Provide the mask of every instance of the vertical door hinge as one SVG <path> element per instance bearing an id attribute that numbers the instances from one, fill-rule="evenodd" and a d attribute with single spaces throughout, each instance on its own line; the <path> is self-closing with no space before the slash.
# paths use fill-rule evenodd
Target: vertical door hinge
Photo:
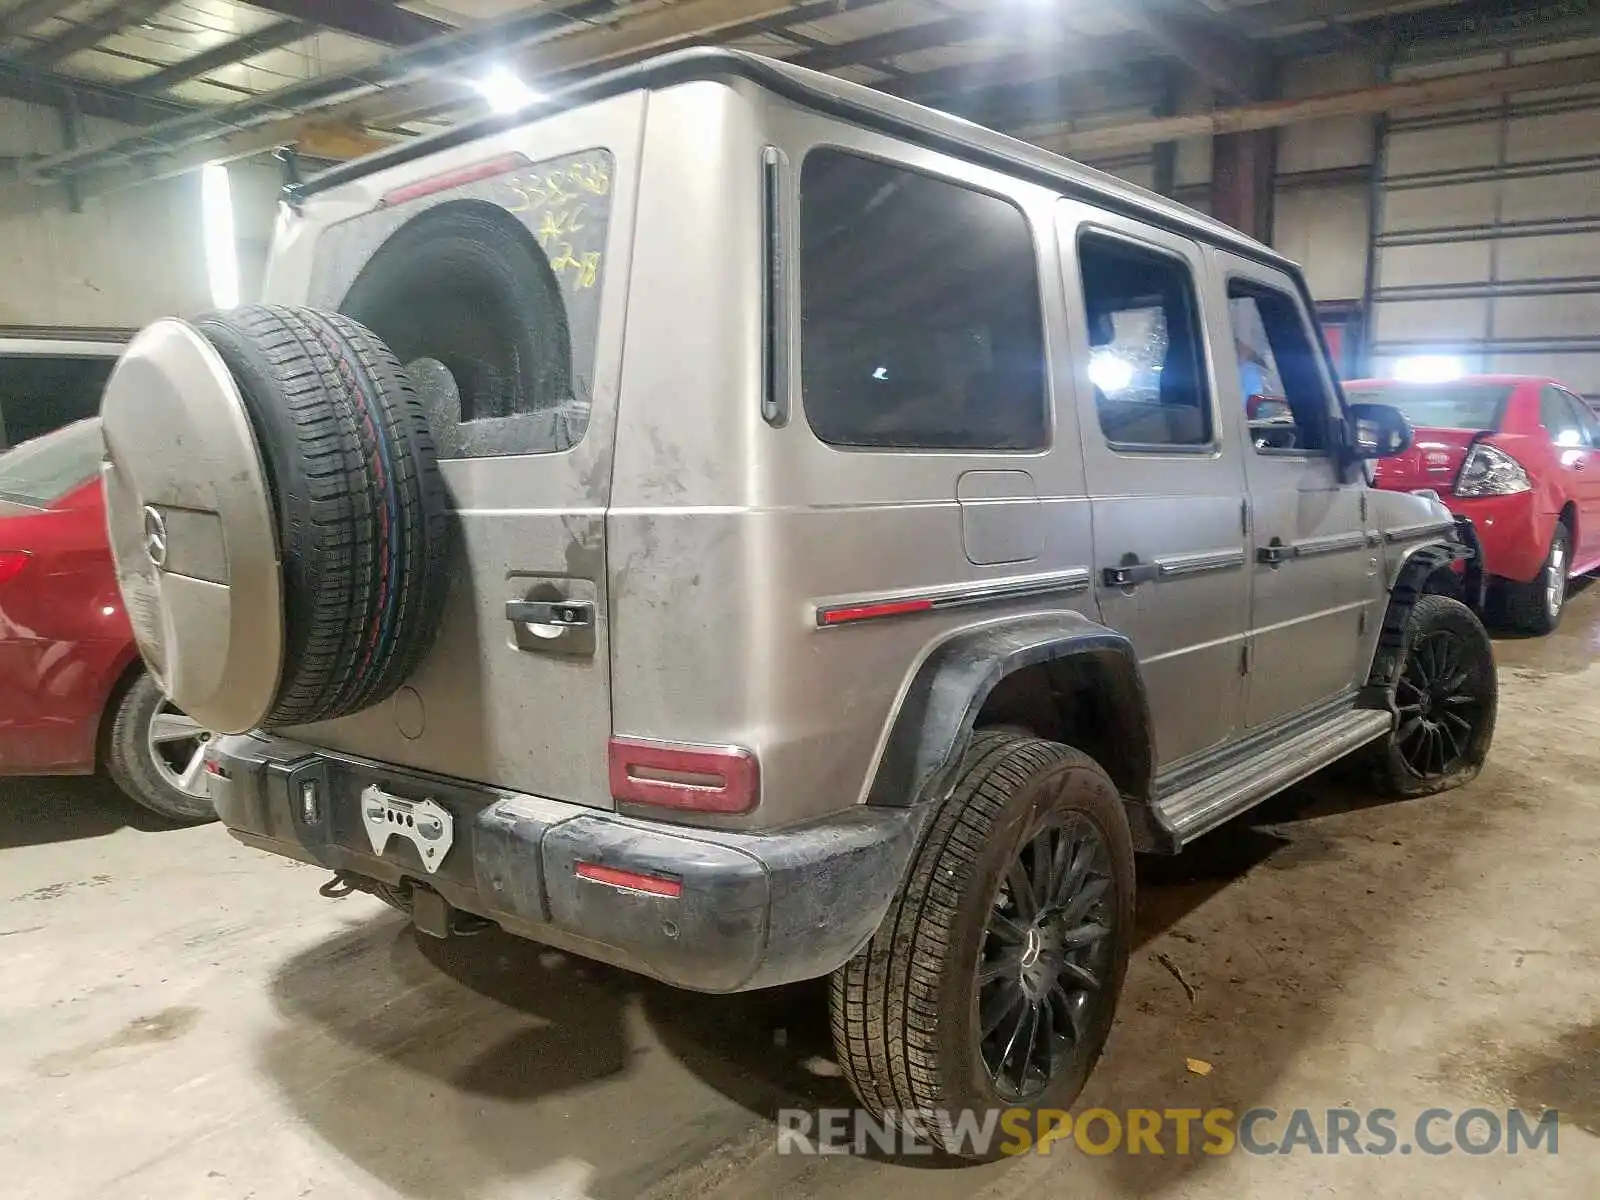
<path id="1" fill-rule="evenodd" d="M 1241 535 L 1247 537 L 1249 533 L 1249 500 L 1246 498 L 1241 500 L 1240 512 L 1241 518 Z"/>
<path id="2" fill-rule="evenodd" d="M 1368 518 L 1368 496 L 1364 489 L 1360 494 L 1359 499 L 1359 511 L 1360 519 L 1364 526 Z"/>
<path id="3" fill-rule="evenodd" d="M 1249 641 L 1241 642 L 1240 653 L 1239 670 L 1240 676 L 1246 676 L 1250 673 L 1251 667 L 1251 651 Z"/>
<path id="4" fill-rule="evenodd" d="M 1359 612 L 1358 627 L 1358 636 L 1364 637 L 1367 630 L 1368 619 L 1366 610 L 1364 608 Z"/>

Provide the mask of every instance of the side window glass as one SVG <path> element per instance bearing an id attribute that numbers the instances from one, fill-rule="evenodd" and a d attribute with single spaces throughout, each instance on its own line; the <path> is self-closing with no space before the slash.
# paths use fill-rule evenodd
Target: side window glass
<path id="1" fill-rule="evenodd" d="M 1196 290 L 1191 270 L 1181 259 L 1090 233 L 1080 239 L 1079 256 L 1090 341 L 1089 372 L 1102 434 L 1113 447 L 1132 450 L 1213 445 L 1211 407 Z"/>
<path id="2" fill-rule="evenodd" d="M 1235 279 L 1228 285 L 1234 349 L 1242 388 L 1237 400 L 1246 410 L 1252 441 L 1259 453 L 1325 453 L 1334 404 L 1323 373 L 1320 350 L 1310 337 L 1299 304 L 1287 293 L 1252 282 Z"/>
<path id="3" fill-rule="evenodd" d="M 1540 410 L 1541 423 L 1555 445 L 1562 447 L 1577 447 L 1590 445 L 1586 429 L 1579 415 L 1569 403 L 1564 394 L 1552 387 L 1545 387 L 1541 393 Z"/>
<path id="4" fill-rule="evenodd" d="M 1048 444 L 1046 363 L 1036 248 L 1024 214 L 1005 200 L 904 168 L 830 149 L 808 153 L 802 168 L 800 270 L 802 298 L 801 386 L 806 418 L 819 439 L 836 445 L 903 449 L 1034 450 Z"/>
<path id="5" fill-rule="evenodd" d="M 1583 446 L 1591 448 L 1600 445 L 1600 424 L 1591 408 L 1580 398 L 1562 390 L 1561 395 L 1583 435 Z"/>
<path id="6" fill-rule="evenodd" d="M 0 412 L 3 416 L 4 444 L 15 445 L 99 412 L 101 395 L 116 358 L 36 357 L 18 356 L 0 362 Z"/>

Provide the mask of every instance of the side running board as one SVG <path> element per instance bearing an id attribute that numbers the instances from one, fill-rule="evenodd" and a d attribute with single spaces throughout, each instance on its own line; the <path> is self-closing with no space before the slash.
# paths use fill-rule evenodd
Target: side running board
<path id="1" fill-rule="evenodd" d="M 1389 712 L 1366 709 L 1345 709 L 1317 720 L 1287 738 L 1264 739 L 1255 746 L 1242 746 L 1242 755 L 1219 764 L 1216 768 L 1176 782 L 1176 786 L 1159 794 L 1154 807 L 1156 817 L 1180 847 L 1388 732 L 1393 718 Z"/>

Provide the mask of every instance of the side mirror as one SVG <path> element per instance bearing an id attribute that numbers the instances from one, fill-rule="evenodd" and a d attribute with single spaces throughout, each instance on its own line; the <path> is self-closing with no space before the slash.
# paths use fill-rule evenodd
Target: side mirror
<path id="1" fill-rule="evenodd" d="M 1358 403 L 1350 406 L 1350 417 L 1352 429 L 1351 449 L 1356 459 L 1379 459 L 1392 457 L 1405 453 L 1413 445 L 1413 430 L 1405 416 L 1393 406 L 1376 403 Z"/>

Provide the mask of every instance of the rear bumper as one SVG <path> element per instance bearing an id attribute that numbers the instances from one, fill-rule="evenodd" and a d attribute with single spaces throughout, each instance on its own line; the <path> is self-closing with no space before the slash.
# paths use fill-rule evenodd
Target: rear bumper
<path id="1" fill-rule="evenodd" d="M 1524 583 L 1533 580 L 1543 568 L 1554 530 L 1555 514 L 1541 512 L 1534 492 L 1526 492 L 1515 495 L 1464 499 L 1447 496 L 1446 501 L 1452 512 L 1470 519 L 1479 540 L 1484 568 L 1489 575 Z"/>
<path id="2" fill-rule="evenodd" d="M 575 805 L 398 771 L 267 736 L 220 738 L 213 751 L 212 797 L 221 820 L 240 841 L 275 853 L 394 885 L 405 879 L 439 894 L 451 907 L 497 922 L 508 931 L 695 990 L 730 993 L 826 975 L 848 960 L 874 933 L 903 875 L 924 818 L 923 810 L 858 807 L 820 822 L 771 833 L 741 833 L 668 825 Z M 409 800 L 433 799 L 455 818 L 455 843 L 435 873 L 427 873 L 411 842 L 391 838 L 382 855 L 374 854 L 357 806 L 361 789 L 373 783 Z M 579 877 L 578 863 L 676 880 L 678 895 L 661 896 Z M 298 800 L 309 785 L 321 799 L 316 819 L 308 822 Z"/>

